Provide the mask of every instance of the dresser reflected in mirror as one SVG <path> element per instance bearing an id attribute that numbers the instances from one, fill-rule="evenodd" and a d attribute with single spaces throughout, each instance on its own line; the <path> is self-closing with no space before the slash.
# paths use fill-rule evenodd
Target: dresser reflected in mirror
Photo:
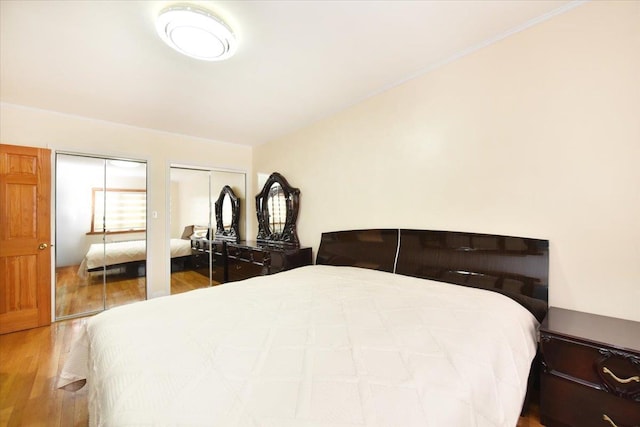
<path id="1" fill-rule="evenodd" d="M 215 204 L 215 211 L 216 223 L 215 240 L 236 241 L 240 240 L 239 226 L 240 204 L 239 200 L 230 186 L 224 185 Z"/>

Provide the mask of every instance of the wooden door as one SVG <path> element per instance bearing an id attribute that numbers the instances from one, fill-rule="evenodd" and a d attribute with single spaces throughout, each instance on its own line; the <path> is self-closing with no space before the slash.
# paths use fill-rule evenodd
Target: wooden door
<path id="1" fill-rule="evenodd" d="M 37 148 L 0 144 L 0 334 L 47 325 L 51 323 L 51 292 L 50 207 L 51 169 L 50 150 Z"/>

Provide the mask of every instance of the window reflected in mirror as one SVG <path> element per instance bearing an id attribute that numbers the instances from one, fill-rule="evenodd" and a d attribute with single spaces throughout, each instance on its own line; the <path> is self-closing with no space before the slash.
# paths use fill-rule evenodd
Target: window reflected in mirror
<path id="1" fill-rule="evenodd" d="M 296 224 L 299 207 L 299 200 L 300 190 L 289 185 L 288 181 L 280 174 L 274 171 L 266 181 L 261 191 L 256 197 L 256 211 L 258 219 L 258 228 L 257 241 L 264 243 L 293 246 L 298 248 L 299 244 L 296 228 Z"/>
<path id="2" fill-rule="evenodd" d="M 271 233 L 282 233 L 286 222 L 287 210 L 286 197 L 280 183 L 274 183 L 270 189 L 267 201 L 268 222 Z"/>
<path id="3" fill-rule="evenodd" d="M 92 193 L 92 214 L 91 233 L 100 233 L 104 232 L 109 233 L 126 232 L 145 231 L 146 225 L 146 189 L 129 189 L 93 188 Z"/>
<path id="4" fill-rule="evenodd" d="M 227 193 L 223 199 L 222 210 L 222 222 L 224 231 L 229 231 L 231 230 L 233 215 L 231 202 L 230 197 Z"/>

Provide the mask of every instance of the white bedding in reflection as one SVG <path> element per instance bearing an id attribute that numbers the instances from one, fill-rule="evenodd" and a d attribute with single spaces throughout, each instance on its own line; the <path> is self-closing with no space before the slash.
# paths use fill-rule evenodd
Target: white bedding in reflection
<path id="1" fill-rule="evenodd" d="M 493 292 L 352 267 L 309 266 L 269 276 L 255 278 L 111 309 L 89 320 L 66 365 L 59 385 L 84 377 L 88 378 L 91 425 L 118 426 L 146 425 L 223 426 L 490 426 L 515 427 L 526 391 L 529 368 L 536 351 L 537 321 L 529 312 L 510 299 Z"/>
<path id="2" fill-rule="evenodd" d="M 92 244 L 82 262 L 78 270 L 79 277 L 85 277 L 89 270 L 104 266 L 108 266 L 137 261 L 141 261 L 146 259 L 146 240 L 135 240 L 133 241 L 111 242 L 104 244 L 100 243 Z M 190 240 L 180 239 L 171 239 L 170 244 L 170 248 L 171 258 L 186 256 L 191 255 L 191 244 Z"/>

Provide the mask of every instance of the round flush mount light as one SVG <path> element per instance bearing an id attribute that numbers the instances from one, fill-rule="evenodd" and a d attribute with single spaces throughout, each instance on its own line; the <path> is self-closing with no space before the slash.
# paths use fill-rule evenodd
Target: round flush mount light
<path id="1" fill-rule="evenodd" d="M 202 60 L 217 61 L 230 58 L 235 52 L 237 44 L 232 30 L 220 19 L 207 10 L 188 5 L 173 6 L 162 11 L 157 19 L 156 28 L 159 35 L 168 45 L 187 56 Z"/>

